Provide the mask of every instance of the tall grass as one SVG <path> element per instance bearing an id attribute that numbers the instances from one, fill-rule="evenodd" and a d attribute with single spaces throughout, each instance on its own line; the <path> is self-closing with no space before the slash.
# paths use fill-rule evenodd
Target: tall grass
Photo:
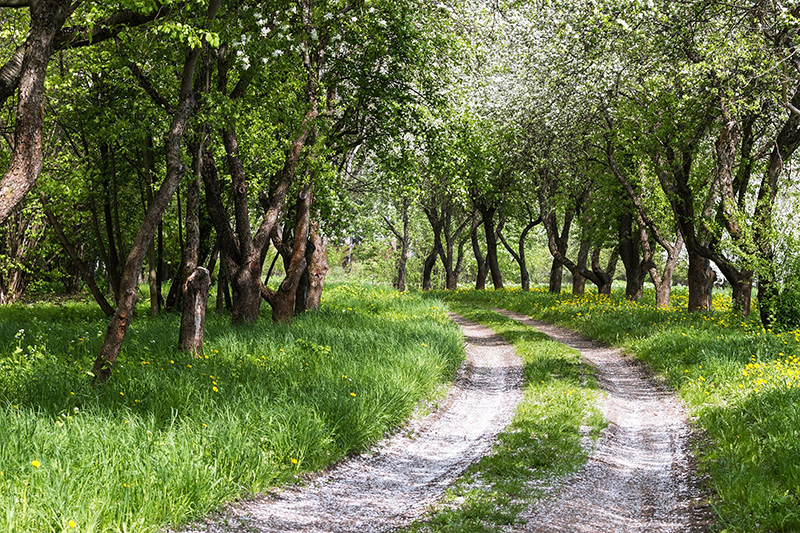
<path id="1" fill-rule="evenodd" d="M 406 419 L 421 399 L 430 398 L 453 376 L 463 354 L 461 335 L 445 314 L 440 303 L 378 287 L 340 286 L 327 290 L 322 311 L 303 315 L 290 325 L 273 325 L 266 317 L 253 326 L 231 329 L 228 317 L 208 316 L 204 358 L 193 358 L 176 350 L 179 316 L 147 317 L 144 307 L 133 324 L 109 384 L 94 389 L 87 374 L 102 341 L 106 320 L 87 303 L 0 307 L 0 531 L 155 531 L 169 523 L 182 523 L 198 517 L 232 499 L 290 481 L 365 448 Z"/>
<path id="2" fill-rule="evenodd" d="M 707 476 L 720 529 L 736 531 L 800 531 L 800 338 L 800 331 L 774 332 L 763 329 L 755 316 L 745 318 L 732 311 L 730 298 L 724 295 L 715 297 L 713 312 L 686 313 L 686 291 L 676 291 L 670 309 L 657 309 L 651 292 L 640 302 L 629 302 L 617 291 L 609 298 L 590 293 L 582 297 L 549 294 L 544 287 L 529 291 L 459 291 L 447 294 L 448 298 L 477 304 L 504 307 L 575 329 L 595 339 L 620 346 L 645 361 L 657 372 L 663 375 L 688 406 L 694 423 L 704 435 L 695 452 L 702 470 Z"/>

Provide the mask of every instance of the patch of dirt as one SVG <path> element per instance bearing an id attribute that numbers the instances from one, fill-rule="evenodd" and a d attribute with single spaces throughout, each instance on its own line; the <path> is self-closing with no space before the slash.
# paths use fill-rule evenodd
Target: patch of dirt
<path id="1" fill-rule="evenodd" d="M 467 360 L 458 378 L 436 410 L 430 415 L 411 424 L 367 453 L 341 463 L 312 480 L 307 486 L 287 488 L 281 492 L 231 506 L 221 514 L 183 530 L 187 532 L 377 532 L 390 531 L 406 525 L 426 511 L 469 465 L 488 453 L 498 433 L 510 423 L 516 407 L 522 396 L 522 364 L 511 346 L 487 328 L 456 315 L 451 315 L 463 330 L 467 344 Z"/>
<path id="2" fill-rule="evenodd" d="M 595 344 L 576 332 L 531 319 L 519 313 L 496 310 L 544 333 L 557 341 L 579 350 L 584 360 L 595 368 L 598 382 L 606 394 L 601 407 L 609 425 L 599 440 L 585 468 L 565 481 L 548 497 L 536 504 L 522 516 L 528 523 L 518 531 L 555 532 L 692 532 L 706 531 L 711 521 L 711 512 L 701 488 L 688 447 L 692 435 L 683 406 L 671 391 L 661 384 L 640 364 L 624 355 L 619 349 Z"/>

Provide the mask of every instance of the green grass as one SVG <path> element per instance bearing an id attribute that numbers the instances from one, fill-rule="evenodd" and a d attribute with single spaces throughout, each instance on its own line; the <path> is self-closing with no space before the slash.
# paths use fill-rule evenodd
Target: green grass
<path id="1" fill-rule="evenodd" d="M 725 294 L 715 298 L 715 311 L 689 314 L 685 311 L 686 293 L 677 289 L 671 309 L 655 309 L 652 292 L 640 302 L 627 302 L 619 292 L 606 299 L 592 292 L 580 298 L 569 294 L 551 295 L 542 287 L 526 293 L 519 290 L 493 291 L 459 291 L 437 295 L 468 303 L 508 308 L 575 329 L 592 338 L 617 345 L 645 361 L 657 372 L 663 375 L 688 406 L 694 423 L 702 435 L 695 453 L 702 471 L 707 477 L 720 530 L 756 532 L 800 531 L 800 358 L 800 331 L 774 332 L 763 330 L 755 315 L 746 319 L 731 311 L 730 300 Z"/>
<path id="2" fill-rule="evenodd" d="M 274 325 L 265 317 L 252 327 L 230 328 L 228 318 L 208 313 L 205 358 L 193 358 L 176 350 L 179 316 L 147 317 L 145 301 L 131 329 L 109 384 L 93 389 L 88 374 L 105 332 L 106 320 L 92 305 L 79 303 L 19 305 L 0 307 L 0 531 L 126 531 L 147 532 L 202 516 L 226 501 L 298 479 L 302 475 L 363 449 L 405 420 L 421 400 L 433 398 L 452 377 L 463 355 L 461 336 L 439 302 L 396 293 L 380 287 L 340 286 L 327 289 L 322 311 L 303 315 L 289 325 Z"/>
<path id="3" fill-rule="evenodd" d="M 443 505 L 429 517 L 412 525 L 408 531 L 421 532 L 441 531 L 464 532 L 503 531 L 505 526 L 520 523 L 519 514 L 544 492 L 559 477 L 575 471 L 585 463 L 587 452 L 582 446 L 582 428 L 595 439 L 604 425 L 601 413 L 597 409 L 599 394 L 590 368 L 582 364 L 579 353 L 526 326 L 491 311 L 454 304 L 454 311 L 489 326 L 513 345 L 524 363 L 524 396 L 516 411 L 512 424 L 500 434 L 491 454 L 472 465 L 448 492 Z"/>

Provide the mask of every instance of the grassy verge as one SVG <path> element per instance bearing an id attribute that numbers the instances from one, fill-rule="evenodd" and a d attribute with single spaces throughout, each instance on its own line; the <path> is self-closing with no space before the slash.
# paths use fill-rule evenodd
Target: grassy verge
<path id="1" fill-rule="evenodd" d="M 581 446 L 582 428 L 596 438 L 603 426 L 602 416 L 596 408 L 599 392 L 588 367 L 582 364 L 578 352 L 552 340 L 532 329 L 491 311 L 453 304 L 456 312 L 490 327 L 515 346 L 517 352 L 524 362 L 524 397 L 515 414 L 512 424 L 500 435 L 491 453 L 472 466 L 448 492 L 443 506 L 426 519 L 412 525 L 409 531 L 419 532 L 442 531 L 464 532 L 501 531 L 504 526 L 517 523 L 519 514 L 545 491 L 557 477 L 576 470 L 586 462 L 586 451 Z"/>
<path id="2" fill-rule="evenodd" d="M 175 350 L 179 316 L 147 317 L 143 308 L 132 328 L 111 381 L 100 389 L 91 388 L 87 374 L 104 335 L 106 321 L 90 304 L 44 304 L 0 308 L 0 531 L 155 531 L 168 523 L 180 523 L 198 517 L 228 500 L 289 481 L 368 446 L 408 417 L 419 400 L 432 397 L 453 375 L 462 357 L 461 335 L 436 302 L 377 288 L 341 286 L 327 290 L 323 311 L 299 317 L 291 326 L 273 325 L 265 318 L 252 327 L 231 329 L 228 318 L 208 315 L 205 358 L 192 358 Z"/>
<path id="3" fill-rule="evenodd" d="M 720 529 L 751 532 L 800 531 L 800 345 L 800 331 L 777 333 L 763 330 L 755 317 L 745 319 L 730 311 L 730 300 L 723 296 L 715 298 L 715 312 L 689 314 L 685 310 L 685 293 L 677 292 L 670 309 L 656 309 L 651 293 L 642 302 L 627 302 L 620 293 L 604 299 L 593 293 L 580 297 L 548 294 L 544 288 L 525 293 L 519 290 L 497 291 L 459 291 L 446 296 L 459 301 L 507 308 L 578 330 L 590 337 L 620 346 L 648 363 L 676 389 L 689 408 L 695 423 L 706 437 L 695 452 L 702 470 L 709 478 Z"/>

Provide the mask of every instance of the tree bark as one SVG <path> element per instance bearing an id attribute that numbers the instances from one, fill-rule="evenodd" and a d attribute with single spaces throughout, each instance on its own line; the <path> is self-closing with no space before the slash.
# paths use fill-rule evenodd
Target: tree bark
<path id="1" fill-rule="evenodd" d="M 553 212 L 551 216 L 550 224 L 553 229 L 556 249 L 560 255 L 565 256 L 567 252 L 569 233 L 571 228 L 571 224 L 574 216 L 572 211 L 566 211 L 564 221 L 560 235 L 557 231 L 555 213 Z M 554 257 L 551 267 L 549 278 L 549 292 L 555 294 L 560 294 L 563 281 L 563 264 Z M 575 287 L 575 279 L 573 275 L 573 294 Z"/>
<path id="2" fill-rule="evenodd" d="M 318 221 L 312 221 L 310 231 L 310 241 L 313 247 L 313 251 L 308 262 L 309 284 L 306 305 L 306 309 L 311 310 L 320 310 L 321 302 L 325 278 L 329 270 L 329 266 L 327 260 L 327 237 L 321 231 Z"/>
<path id="3" fill-rule="evenodd" d="M 485 290 L 486 282 L 488 275 L 488 265 L 482 253 L 478 236 L 478 231 L 481 221 L 477 209 L 473 215 L 472 227 L 470 231 L 470 237 L 474 256 L 476 260 L 477 266 L 476 284 L 475 286 L 476 290 Z"/>
<path id="4" fill-rule="evenodd" d="M 625 269 L 626 277 L 626 289 L 625 296 L 627 300 L 636 301 L 642 298 L 646 271 L 644 262 L 641 258 L 640 248 L 641 244 L 640 239 L 636 238 L 633 225 L 634 217 L 632 212 L 627 211 L 620 216 L 619 241 L 619 253 Z"/>
<path id="5" fill-rule="evenodd" d="M 150 314 L 154 317 L 158 316 L 160 312 L 160 285 L 158 281 L 158 267 L 155 238 L 148 245 L 148 253 L 147 257 L 148 265 L 148 281 L 150 297 Z M 153 167 L 152 156 L 152 137 L 149 133 L 145 138 L 143 156 L 145 199 L 148 208 L 153 200 L 152 167 Z"/>
<path id="6" fill-rule="evenodd" d="M 716 276 L 713 270 L 710 266 L 710 261 L 696 252 L 692 248 L 688 248 L 689 266 L 688 273 L 689 299 L 688 308 L 689 312 L 702 311 L 706 311 L 712 309 L 712 290 L 714 281 Z"/>
<path id="7" fill-rule="evenodd" d="M 579 250 L 576 261 L 578 268 L 571 272 L 572 280 L 572 294 L 580 296 L 584 295 L 587 278 L 583 276 L 580 272 L 586 269 L 586 265 L 588 260 L 591 246 L 589 242 L 583 237 L 580 243 Z"/>
<path id="8" fill-rule="evenodd" d="M 432 272 L 438 256 L 438 251 L 435 246 L 426 258 L 423 266 L 422 287 L 422 291 L 428 291 L 432 289 Z"/>
<path id="9" fill-rule="evenodd" d="M 503 282 L 498 260 L 497 249 L 497 239 L 494 224 L 494 219 L 497 209 L 496 207 L 480 203 L 479 207 L 482 216 L 487 247 L 486 260 L 488 264 L 493 286 L 495 290 L 503 288 Z"/>
<path id="10" fill-rule="evenodd" d="M 262 285 L 262 295 L 272 308 L 272 318 L 274 322 L 289 323 L 293 317 L 298 286 L 300 279 L 307 268 L 306 251 L 310 227 L 310 207 L 313 200 L 310 182 L 298 196 L 296 219 L 291 258 L 285 277 L 276 292 Z"/>
<path id="11" fill-rule="evenodd" d="M 203 144 L 199 141 L 192 149 L 193 175 L 187 191 L 186 230 L 186 242 L 184 253 L 181 293 L 181 324 L 178 343 L 179 349 L 197 354 L 202 354 L 203 331 L 210 281 L 210 274 L 208 270 L 198 265 L 200 244 L 200 223 L 199 219 L 200 201 L 200 186 Z"/>
<path id="12" fill-rule="evenodd" d="M 54 49 L 54 38 L 72 10 L 72 0 L 40 0 L 31 4 L 30 11 L 30 27 L 20 65 L 19 90 L 14 137 L 15 143 L 10 165 L 0 181 L 0 224 L 4 221 L 34 185 L 41 171 L 43 162 L 42 143 L 44 119 L 44 90 L 47 66 Z"/>
<path id="13" fill-rule="evenodd" d="M 188 352 L 195 356 L 203 355 L 204 328 L 209 290 L 211 280 L 209 271 L 200 265 L 187 277 L 183 291 L 183 308 L 182 312 L 178 346 L 180 350 Z"/>

